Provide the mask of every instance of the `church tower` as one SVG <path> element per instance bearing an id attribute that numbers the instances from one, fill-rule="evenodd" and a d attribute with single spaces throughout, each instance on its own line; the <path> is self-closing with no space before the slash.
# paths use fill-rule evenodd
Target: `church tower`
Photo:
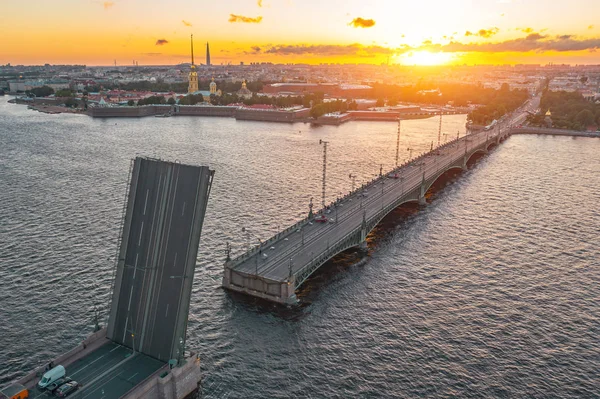
<path id="1" fill-rule="evenodd" d="M 198 76 L 194 62 L 193 43 L 193 33 L 191 36 L 191 69 L 189 75 L 189 79 L 188 94 L 194 93 L 198 91 L 199 90 L 198 85 Z"/>
<path id="2" fill-rule="evenodd" d="M 217 86 L 214 80 L 214 78 L 213 76 L 211 83 L 209 85 L 210 94 L 217 94 Z"/>

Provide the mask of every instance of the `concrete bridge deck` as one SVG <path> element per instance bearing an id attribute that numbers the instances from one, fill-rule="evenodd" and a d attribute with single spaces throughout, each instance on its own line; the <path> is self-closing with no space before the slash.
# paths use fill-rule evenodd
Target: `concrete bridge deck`
<path id="1" fill-rule="evenodd" d="M 450 142 L 391 171 L 317 212 L 325 214 L 330 220 L 326 223 L 318 223 L 313 219 L 307 218 L 279 233 L 259 246 L 235 259 L 226 261 L 223 280 L 223 287 L 280 303 L 292 303 L 296 301 L 295 290 L 319 267 L 329 259 L 346 249 L 364 244 L 367 235 L 386 215 L 401 204 L 411 202 L 425 204 L 425 193 L 441 175 L 452 169 L 464 169 L 471 156 L 478 152 L 484 152 L 511 133 L 505 123 L 494 130 L 478 132 Z"/>
<path id="2" fill-rule="evenodd" d="M 400 205 L 411 202 L 425 205 L 425 194 L 438 178 L 452 169 L 465 169 L 470 158 L 477 153 L 486 153 L 491 146 L 497 145 L 509 135 L 523 133 L 556 134 L 556 131 L 536 131 L 526 128 L 512 128 L 524 122 L 529 108 L 538 106 L 530 104 L 519 109 L 489 131 L 479 131 L 445 144 L 404 164 L 320 210 L 314 215 L 325 214 L 329 220 L 325 223 L 317 223 L 314 217 L 304 219 L 289 227 L 237 258 L 227 260 L 224 267 L 223 286 L 228 289 L 276 302 L 287 304 L 296 302 L 295 292 L 315 270 L 337 254 L 352 247 L 364 246 L 367 235 L 387 214 Z"/>

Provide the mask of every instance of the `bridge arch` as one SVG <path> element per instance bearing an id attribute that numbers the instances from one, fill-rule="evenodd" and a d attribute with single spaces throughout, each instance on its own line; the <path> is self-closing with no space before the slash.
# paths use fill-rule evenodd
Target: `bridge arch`
<path id="1" fill-rule="evenodd" d="M 431 179 L 429 183 L 425 186 L 425 193 L 428 192 L 431 187 L 443 176 L 447 173 L 452 170 L 457 170 L 461 171 L 463 170 L 462 166 L 453 165 L 443 171 L 435 176 L 435 178 Z M 471 156 L 473 155 L 472 153 Z"/>
<path id="2" fill-rule="evenodd" d="M 474 156 L 478 155 L 482 156 L 486 154 L 487 153 L 487 149 L 484 145 L 484 147 L 476 149 L 470 153 L 469 154 L 467 159 L 466 162 L 468 164 Z"/>
<path id="3" fill-rule="evenodd" d="M 498 146 L 498 144 L 494 141 L 492 141 L 487 147 L 487 151 L 489 151 L 494 148 Z"/>

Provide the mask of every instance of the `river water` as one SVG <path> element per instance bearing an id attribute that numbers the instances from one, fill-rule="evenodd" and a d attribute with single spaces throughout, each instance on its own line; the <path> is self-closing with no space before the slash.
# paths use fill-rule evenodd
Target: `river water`
<path id="1" fill-rule="evenodd" d="M 219 287 L 226 242 L 231 242 L 235 256 L 250 244 L 242 226 L 263 239 L 306 215 L 311 196 L 316 205 L 321 201 L 322 148 L 318 139 L 329 141 L 327 202 L 352 188 L 348 174 L 355 174 L 360 183 L 393 166 L 396 149 L 396 124 L 381 122 L 358 122 L 335 127 L 236 121 L 228 118 L 198 118 L 190 117 L 95 120 L 81 115 L 44 115 L 10 103 L 0 97 L 0 386 L 72 347 L 91 332 L 95 306 L 105 320 L 130 159 L 138 154 L 211 166 L 216 172 L 201 241 L 190 312 L 188 347 L 200 353 L 204 370 L 203 393 L 206 398 L 335 397 L 533 397 L 538 398 L 599 397 L 600 387 L 600 140 L 588 138 L 513 136 L 440 192 L 427 207 L 393 222 L 371 242 L 369 261 L 362 267 L 341 262 L 329 265 L 307 284 L 300 307 L 287 309 L 228 294 Z M 437 138 L 438 119 L 403 121 L 400 160 L 428 149 Z M 464 134 L 465 116 L 446 116 L 442 130 L 450 135 Z"/>

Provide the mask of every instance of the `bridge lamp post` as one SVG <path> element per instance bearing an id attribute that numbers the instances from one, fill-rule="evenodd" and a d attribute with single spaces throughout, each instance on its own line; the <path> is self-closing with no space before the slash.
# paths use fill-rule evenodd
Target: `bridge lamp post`
<path id="1" fill-rule="evenodd" d="M 257 239 L 259 243 L 259 251 L 255 256 L 255 275 L 258 276 L 258 259 L 261 254 L 262 254 L 262 250 L 261 248 L 263 244 L 260 238 L 256 236 L 256 235 L 246 228 L 242 226 L 242 232 L 251 235 Z"/>
<path id="2" fill-rule="evenodd" d="M 320 140 L 319 139 L 319 144 L 324 146 L 323 147 L 323 160 L 322 181 L 322 207 L 325 208 L 326 184 L 326 177 L 327 155 L 327 146 L 329 143 L 328 141 Z"/>
<path id="3" fill-rule="evenodd" d="M 412 158 L 413 149 L 409 147 L 408 149 L 407 147 L 407 151 L 409 152 L 409 161 L 413 159 Z"/>
<path id="4" fill-rule="evenodd" d="M 384 188 L 385 180 L 382 180 L 381 183 L 381 197 L 382 211 L 384 207 Z"/>
<path id="5" fill-rule="evenodd" d="M 349 177 L 351 181 L 351 185 L 352 189 L 351 192 L 354 192 L 355 188 L 356 178 L 358 176 L 351 174 L 349 174 Z"/>

